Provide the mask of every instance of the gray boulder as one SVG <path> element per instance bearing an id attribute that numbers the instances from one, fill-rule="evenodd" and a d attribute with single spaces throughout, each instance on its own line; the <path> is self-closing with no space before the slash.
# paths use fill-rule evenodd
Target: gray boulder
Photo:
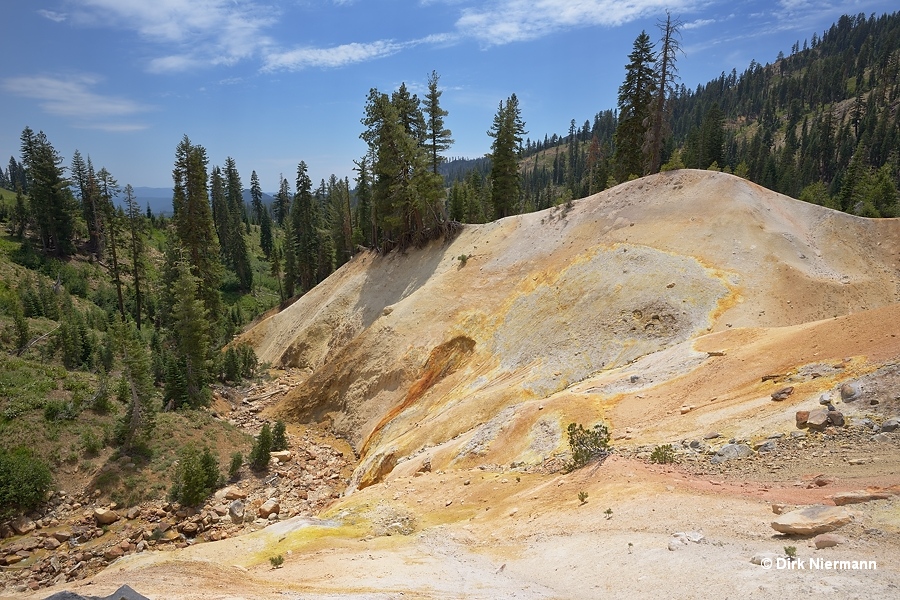
<path id="1" fill-rule="evenodd" d="M 229 506 L 229 516 L 233 524 L 243 524 L 245 517 L 245 504 L 240 500 L 234 500 Z"/>
<path id="2" fill-rule="evenodd" d="M 748 445 L 744 444 L 730 443 L 722 447 L 711 460 L 711 464 L 719 464 L 730 460 L 747 457 L 751 455 L 753 451 Z"/>
<path id="3" fill-rule="evenodd" d="M 886 420 L 882 424 L 880 428 L 880 432 L 892 432 L 900 428 L 900 418 L 895 417 Z"/>

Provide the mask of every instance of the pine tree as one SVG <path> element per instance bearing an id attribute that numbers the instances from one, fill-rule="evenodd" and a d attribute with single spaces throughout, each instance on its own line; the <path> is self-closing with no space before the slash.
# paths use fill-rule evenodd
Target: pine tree
<path id="1" fill-rule="evenodd" d="M 444 126 L 444 117 L 450 113 L 440 107 L 440 98 L 443 92 L 438 89 L 439 75 L 433 70 L 428 79 L 428 91 L 425 98 L 426 129 L 428 140 L 428 152 L 433 174 L 438 176 L 438 166 L 445 160 L 441 153 L 449 149 L 454 141 L 451 137 L 452 132 Z"/>
<path id="2" fill-rule="evenodd" d="M 63 160 L 42 131 L 36 134 L 27 126 L 21 134 L 21 148 L 25 175 L 30 202 L 30 215 L 37 227 L 44 253 L 52 252 L 61 257 L 73 254 L 75 250 L 73 242 L 74 226 L 73 212 L 75 202 L 69 189 L 69 183 L 64 176 L 64 169 L 60 166 Z"/>
<path id="3" fill-rule="evenodd" d="M 210 177 L 210 200 L 213 222 L 223 259 L 226 263 L 230 265 L 228 258 L 228 249 L 231 243 L 230 235 L 231 233 L 229 211 L 225 191 L 225 181 L 220 168 L 216 166 L 211 170 Z"/>
<path id="4" fill-rule="evenodd" d="M 131 185 L 127 184 L 125 188 L 125 212 L 130 240 L 130 250 L 132 267 L 131 272 L 134 287 L 135 303 L 135 310 L 134 315 L 137 329 L 141 330 L 142 316 L 143 294 L 141 286 L 146 270 L 145 225 L 144 218 Z"/>
<path id="5" fill-rule="evenodd" d="M 521 185 L 518 166 L 518 159 L 520 147 L 525 131 L 516 95 L 512 94 L 507 100 L 505 104 L 501 101 L 491 129 L 487 134 L 494 139 L 491 149 L 491 200 L 494 210 L 494 217 L 498 219 L 515 214 L 521 191 Z"/>
<path id="6" fill-rule="evenodd" d="M 99 206 L 102 214 L 105 227 L 105 233 L 104 237 L 109 245 L 111 265 L 110 266 L 111 276 L 116 288 L 120 318 L 125 319 L 125 311 L 122 279 L 118 255 L 118 238 L 121 226 L 120 219 L 114 203 L 114 198 L 118 196 L 120 189 L 118 183 L 104 167 L 97 174 L 97 181 L 99 201 Z"/>
<path id="7" fill-rule="evenodd" d="M 267 260 L 271 257 L 274 242 L 272 228 L 272 220 L 267 210 L 264 208 L 260 215 L 260 246 Z"/>
<path id="8" fill-rule="evenodd" d="M 207 187 L 207 162 L 206 150 L 201 146 L 192 144 L 186 134 L 176 149 L 176 160 L 173 172 L 174 187 L 173 194 L 174 222 L 178 245 L 185 253 L 185 258 L 191 266 L 192 273 L 200 280 L 195 294 L 201 299 L 210 319 L 209 323 L 211 332 L 216 328 L 218 315 L 222 314 L 219 288 L 222 277 L 222 267 L 219 257 L 219 246 L 213 223 Z"/>
<path id="9" fill-rule="evenodd" d="M 283 226 L 285 221 L 290 216 L 291 199 L 291 195 L 289 183 L 283 176 L 280 176 L 279 183 L 279 190 L 275 197 L 273 205 L 273 210 L 275 221 L 279 226 Z"/>
<path id="10" fill-rule="evenodd" d="M 235 271 L 242 288 L 246 291 L 252 290 L 253 275 L 246 243 L 243 224 L 247 222 L 245 207 L 243 200 L 243 189 L 234 158 L 227 157 L 225 161 L 225 189 L 228 211 L 229 244 L 227 251 L 229 262 Z"/>
<path id="11" fill-rule="evenodd" d="M 286 247 L 285 256 L 286 262 L 285 273 L 288 274 L 288 261 L 296 261 L 296 274 L 303 292 L 310 290 L 316 283 L 316 275 L 319 269 L 320 236 L 318 231 L 319 223 L 318 207 L 314 200 L 312 193 L 312 184 L 306 163 L 302 160 L 297 166 L 296 192 L 292 205 L 290 230 L 293 240 L 292 253 L 288 253 Z M 293 289 L 288 295 L 293 295 Z"/>
<path id="12" fill-rule="evenodd" d="M 172 330 L 170 342 L 172 347 L 171 358 L 166 381 L 165 398 L 170 408 L 185 406 L 194 408 L 208 405 L 210 394 L 207 384 L 209 380 L 209 370 L 207 364 L 207 355 L 209 351 L 208 312 L 197 294 L 202 281 L 193 274 L 186 256 L 176 264 L 177 276 L 172 290 L 174 301 L 172 312 Z"/>
<path id="13" fill-rule="evenodd" d="M 354 232 L 354 239 L 356 243 L 369 247 L 375 246 L 376 235 L 374 228 L 374 221 L 372 213 L 372 195 L 369 171 L 368 156 L 364 156 L 358 161 L 353 161 L 358 175 L 356 179 L 356 189 L 357 205 L 356 228 Z"/>
<path id="14" fill-rule="evenodd" d="M 255 221 L 259 224 L 262 224 L 263 215 L 265 208 L 262 202 L 262 192 L 256 171 L 254 170 L 251 174 L 251 184 L 250 188 L 251 200 L 251 204 Z"/>
<path id="15" fill-rule="evenodd" d="M 102 212 L 98 206 L 98 193 L 96 177 L 89 156 L 86 163 L 79 152 L 77 149 L 73 154 L 71 171 L 74 184 L 79 194 L 79 199 L 82 205 L 82 211 L 85 222 L 88 228 L 89 240 L 89 251 L 93 253 L 99 258 L 103 256 L 101 216 Z"/>
<path id="16" fill-rule="evenodd" d="M 120 348 L 119 352 L 122 363 L 122 376 L 127 383 L 129 395 L 126 411 L 117 427 L 117 438 L 126 451 L 134 447 L 137 442 L 151 433 L 155 425 L 154 395 L 153 381 L 150 358 L 146 347 L 138 331 L 130 322 L 121 321 L 116 325 L 115 332 Z"/>
<path id="17" fill-rule="evenodd" d="M 656 88 L 654 67 L 655 59 L 652 42 L 645 30 L 635 40 L 626 70 L 626 76 L 618 95 L 619 123 L 615 136 L 615 154 L 616 174 L 617 180 L 624 181 L 631 176 L 642 176 L 647 170 L 647 163 L 643 150 L 650 110 Z"/>

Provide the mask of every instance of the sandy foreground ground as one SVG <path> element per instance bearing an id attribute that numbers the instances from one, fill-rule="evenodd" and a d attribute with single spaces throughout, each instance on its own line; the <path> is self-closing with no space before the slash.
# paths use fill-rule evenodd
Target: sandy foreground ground
<path id="1" fill-rule="evenodd" d="M 342 501 L 317 520 L 293 518 L 252 534 L 175 551 L 145 553 L 121 559 L 89 581 L 62 587 L 84 595 L 106 595 L 125 583 L 151 599 L 497 598 L 602 598 L 612 594 L 638 598 L 783 598 L 785 594 L 822 594 L 843 598 L 896 598 L 900 561 L 900 501 L 896 498 L 851 506 L 855 521 L 840 530 L 847 543 L 816 551 L 808 538 L 788 538 L 771 530 L 772 503 L 801 504 L 827 502 L 826 495 L 866 485 L 871 481 L 843 478 L 823 488 L 701 477 L 683 470 L 614 456 L 604 463 L 561 476 L 475 471 L 403 477 L 369 488 Z M 371 522 L 385 518 L 413 517 L 415 531 L 405 534 L 371 536 Z M 827 561 L 875 561 L 876 569 L 864 570 L 825 568 Z M 702 532 L 701 541 L 668 550 L 677 532 Z M 790 568 L 783 558 L 785 545 L 796 546 L 800 567 Z M 756 553 L 772 553 L 772 569 L 750 562 Z M 280 553 L 285 559 L 283 566 L 273 570 L 267 558 Z M 54 588 L 21 598 L 46 598 Z M 588 491 L 587 503 L 580 504 L 577 492 Z M 900 482 L 896 472 L 881 482 Z"/>

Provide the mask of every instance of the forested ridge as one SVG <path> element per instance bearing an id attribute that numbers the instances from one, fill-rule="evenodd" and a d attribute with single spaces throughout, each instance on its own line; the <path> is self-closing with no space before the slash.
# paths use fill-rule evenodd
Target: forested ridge
<path id="1" fill-rule="evenodd" d="M 727 170 L 781 193 L 836 209 L 872 217 L 898 216 L 900 123 L 900 13 L 879 16 L 845 15 L 823 33 L 794 44 L 789 55 L 779 53 L 772 63 L 763 65 L 753 60 L 741 74 L 735 69 L 693 89 L 681 82 L 668 88 L 663 113 L 669 129 L 662 146 L 660 167 L 652 168 L 647 146 L 650 122 L 645 113 L 638 119 L 630 118 L 632 106 L 649 111 L 659 99 L 660 57 L 664 28 L 655 44 L 642 31 L 629 57 L 618 107 L 602 110 L 580 125 L 573 118 L 565 135 L 545 135 L 543 139 L 525 139 L 519 158 L 522 188 L 517 207 L 523 213 L 599 192 L 629 178 L 678 167 Z M 451 214 L 463 221 L 476 222 L 492 219 L 486 188 L 490 186 L 489 167 L 449 175 Z M 645 78 L 645 97 L 636 103 L 627 96 L 629 83 Z"/>

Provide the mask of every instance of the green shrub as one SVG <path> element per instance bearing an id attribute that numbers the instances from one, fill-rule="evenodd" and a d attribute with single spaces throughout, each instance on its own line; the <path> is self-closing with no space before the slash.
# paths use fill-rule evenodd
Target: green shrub
<path id="1" fill-rule="evenodd" d="M 588 492 L 584 491 L 579 491 L 577 495 L 578 499 L 579 500 L 581 504 L 585 504 L 587 501 L 588 496 Z"/>
<path id="2" fill-rule="evenodd" d="M 273 568 L 278 568 L 285 562 L 283 557 L 280 553 L 279 555 L 273 556 L 268 559 Z"/>
<path id="3" fill-rule="evenodd" d="M 229 477 L 231 480 L 235 480 L 243 463 L 243 456 L 241 452 L 234 452 L 231 457 L 229 468 Z"/>
<path id="4" fill-rule="evenodd" d="M 197 506 L 216 489 L 219 483 L 220 475 L 217 461 L 209 448 L 205 447 L 201 453 L 192 445 L 187 445 L 179 452 L 179 461 L 169 495 L 169 499 L 187 506 Z"/>
<path id="5" fill-rule="evenodd" d="M 288 449 L 288 443 L 286 437 L 286 427 L 283 421 L 279 420 L 276 423 L 272 431 L 272 436 L 271 451 L 280 451 Z"/>
<path id="6" fill-rule="evenodd" d="M 71 401 L 55 400 L 48 400 L 44 407 L 44 419 L 49 422 L 75 419 L 78 415 L 79 411 Z"/>
<path id="7" fill-rule="evenodd" d="M 270 453 L 272 446 L 272 437 L 271 430 L 267 422 L 262 428 L 259 435 L 257 437 L 250 456 L 250 465 L 252 469 L 259 471 L 265 470 L 268 466 L 270 459 Z"/>
<path id="8" fill-rule="evenodd" d="M 97 455 L 103 446 L 102 439 L 92 430 L 88 430 L 81 433 L 80 438 L 81 444 L 86 454 L 91 455 Z"/>
<path id="9" fill-rule="evenodd" d="M 650 462 L 660 464 L 670 464 L 676 462 L 675 450 L 671 444 L 667 444 L 661 445 L 655 447 L 650 456 Z"/>
<path id="10" fill-rule="evenodd" d="M 568 467 L 570 471 L 577 469 L 596 459 L 605 458 L 609 453 L 609 443 L 610 435 L 608 429 L 604 424 L 598 423 L 592 429 L 587 430 L 580 424 L 571 423 L 568 427 L 569 443 L 572 455 L 572 460 Z"/>
<path id="11" fill-rule="evenodd" d="M 51 485 L 52 478 L 49 466 L 39 459 L 33 456 L 30 451 L 24 448 L 19 448 L 11 451 L 0 449 L 0 519 L 8 518 L 22 512 L 26 512 L 36 508 L 45 497 Z"/>

